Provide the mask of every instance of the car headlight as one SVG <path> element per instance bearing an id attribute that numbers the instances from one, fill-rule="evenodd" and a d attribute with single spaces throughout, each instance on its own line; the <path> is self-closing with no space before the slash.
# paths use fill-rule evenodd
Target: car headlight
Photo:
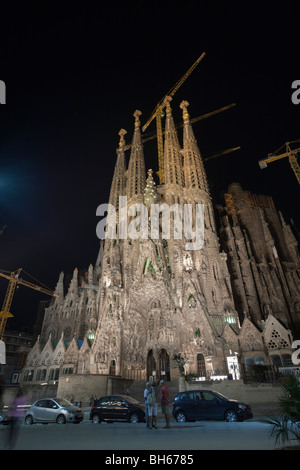
<path id="1" fill-rule="evenodd" d="M 242 404 L 238 404 L 238 407 L 241 409 L 245 410 L 247 407 L 246 405 Z"/>

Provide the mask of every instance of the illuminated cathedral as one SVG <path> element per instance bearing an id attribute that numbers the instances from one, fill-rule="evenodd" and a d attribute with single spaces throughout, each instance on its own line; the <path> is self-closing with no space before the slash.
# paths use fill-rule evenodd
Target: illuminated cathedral
<path id="1" fill-rule="evenodd" d="M 125 131 L 121 129 L 119 145 L 108 203 L 115 208 L 116 224 L 115 237 L 107 237 L 101 244 L 96 263 L 81 274 L 76 268 L 66 293 L 64 289 L 64 274 L 60 275 L 52 302 L 46 310 L 41 333 L 29 355 L 23 373 L 23 382 L 36 384 L 41 380 L 54 381 L 66 374 L 88 377 L 117 377 L 121 379 L 139 381 L 155 377 L 170 380 L 178 378 L 178 363 L 172 358 L 179 354 L 185 359 L 184 372 L 205 378 L 233 376 L 237 380 L 252 364 L 291 365 L 293 335 L 300 329 L 300 260 L 297 240 L 292 228 L 277 211 L 270 196 L 253 195 L 236 183 L 230 185 L 226 194 L 224 207 L 214 207 L 200 150 L 193 131 L 186 100 L 180 104 L 183 116 L 183 134 L 181 143 L 172 117 L 171 100 L 168 96 L 165 100 L 164 173 L 163 183 L 155 184 L 152 170 L 146 169 L 139 111 L 134 112 L 134 128 L 129 161 L 125 157 Z M 196 205 L 204 206 L 203 241 L 201 248 L 195 250 L 187 249 L 187 238 L 177 237 L 172 216 L 169 239 L 162 236 L 142 238 L 121 237 L 120 196 L 126 199 L 127 225 L 132 218 L 127 209 L 141 203 L 147 208 L 154 203 L 180 207 L 191 205 L 196 210 Z"/>

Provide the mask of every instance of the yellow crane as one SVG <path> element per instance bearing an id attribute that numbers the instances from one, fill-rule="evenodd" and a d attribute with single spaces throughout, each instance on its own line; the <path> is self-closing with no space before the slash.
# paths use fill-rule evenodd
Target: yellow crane
<path id="1" fill-rule="evenodd" d="M 300 167 L 297 160 L 298 158 L 297 154 L 300 150 L 300 147 L 296 148 L 292 148 L 291 145 L 300 143 L 300 139 L 288 142 L 287 142 L 277 150 L 275 152 L 268 154 L 267 158 L 263 159 L 258 162 L 261 169 L 267 168 L 268 163 L 271 163 L 280 159 L 288 157 L 291 166 L 294 172 L 298 182 L 300 185 Z M 285 152 L 281 153 L 280 152 L 285 148 Z"/>
<path id="2" fill-rule="evenodd" d="M 164 170 L 163 147 L 163 143 L 162 118 L 162 113 L 165 106 L 164 97 L 156 106 L 150 117 L 142 128 L 143 133 L 153 120 L 156 117 L 157 140 L 158 152 L 158 162 L 159 170 L 157 173 L 159 177 L 160 184 L 164 184 Z M 203 52 L 201 55 L 193 64 L 188 70 L 172 88 L 165 96 L 173 96 L 197 66 L 207 53 Z"/>
<path id="3" fill-rule="evenodd" d="M 215 115 L 219 113 L 227 110 L 237 105 L 233 103 L 231 104 L 223 107 L 205 114 L 198 117 L 194 118 L 191 119 L 191 123 L 194 123 L 207 118 Z M 225 154 L 227 154 L 240 149 L 242 147 L 238 146 L 240 147 L 236 147 L 225 150 L 219 153 L 213 155 L 209 157 L 204 157 L 203 160 L 205 161 L 213 159 Z M 152 140 L 157 138 L 157 133 L 154 131 L 152 135 L 148 134 L 148 137 L 142 139 L 142 143 Z M 133 146 L 130 144 L 124 146 L 125 151 L 131 148 Z M 175 125 L 176 129 L 183 127 L 182 123 Z M 162 131 L 161 131 L 161 135 L 162 135 L 166 132 Z M 160 167 L 160 172 L 162 172 L 162 167 Z M 160 179 L 160 183 L 162 182 Z"/>
<path id="4" fill-rule="evenodd" d="M 10 280 L 6 292 L 5 297 L 2 308 L 0 312 L 0 340 L 2 340 L 7 321 L 8 318 L 12 318 L 14 316 L 10 313 L 10 309 L 16 287 L 20 284 L 41 292 L 42 293 L 52 296 L 58 296 L 54 292 L 47 288 L 36 285 L 21 278 L 20 275 L 23 268 L 20 268 L 13 272 L 0 270 L 0 276 Z"/>

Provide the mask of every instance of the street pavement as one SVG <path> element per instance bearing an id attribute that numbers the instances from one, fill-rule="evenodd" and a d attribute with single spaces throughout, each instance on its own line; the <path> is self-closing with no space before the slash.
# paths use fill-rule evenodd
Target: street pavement
<path id="1" fill-rule="evenodd" d="M 58 425 L 54 423 L 45 424 L 21 425 L 18 434 L 13 444 L 13 450 L 100 450 L 104 452 L 133 451 L 147 450 L 153 452 L 161 450 L 175 451 L 221 450 L 275 450 L 274 442 L 269 438 L 268 433 L 269 426 L 261 423 L 256 418 L 244 422 L 230 423 L 219 421 L 205 421 L 190 423 L 177 423 L 171 419 L 171 429 L 164 429 L 164 421 L 160 415 L 158 422 L 158 429 L 147 430 L 145 423 L 132 424 L 128 423 L 102 423 L 97 425 L 93 424 L 88 420 L 89 410 L 85 410 L 85 420 L 79 424 Z M 0 426 L 0 449 L 6 449 L 6 434 L 9 430 L 8 426 Z"/>

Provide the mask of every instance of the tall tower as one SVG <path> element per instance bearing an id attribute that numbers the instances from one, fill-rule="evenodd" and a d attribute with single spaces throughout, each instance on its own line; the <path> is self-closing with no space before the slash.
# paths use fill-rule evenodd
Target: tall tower
<path id="1" fill-rule="evenodd" d="M 127 173 L 127 193 L 128 203 L 131 204 L 135 202 L 143 202 L 143 193 L 145 186 L 146 174 L 144 156 L 141 136 L 140 127 L 140 120 L 139 118 L 142 113 L 137 109 L 134 114 L 135 120 L 135 124 L 134 133 L 132 141 L 131 152 Z"/>
<path id="2" fill-rule="evenodd" d="M 203 219 L 204 243 L 195 249 L 191 249 L 183 226 L 181 235 L 174 230 L 175 216 L 171 217 L 169 238 L 164 236 L 161 222 L 159 237 L 155 239 L 148 230 L 148 237 L 105 239 L 103 276 L 100 285 L 99 322 L 92 350 L 91 373 L 109 373 L 112 366 L 124 378 L 145 378 L 154 372 L 172 377 L 174 365 L 171 360 L 172 355 L 180 353 L 188 356 L 191 370 L 196 370 L 200 363 L 212 373 L 215 369 L 226 370 L 226 344 L 222 338 L 225 327 L 228 322 L 238 331 L 239 325 L 233 302 L 225 254 L 220 252 L 207 180 L 201 156 L 191 125 L 187 111 L 187 101 L 181 104 L 184 122 L 183 150 L 180 146 L 172 115 L 169 97 L 165 99 L 166 117 L 164 155 L 165 185 L 159 188 L 161 198 L 157 195 L 151 171 L 148 171 L 147 182 L 140 130 L 139 110 L 134 113 L 135 122 L 130 159 L 126 173 L 127 212 L 134 205 L 144 204 L 148 210 L 153 202 L 164 204 L 171 211 L 172 206 L 176 205 L 185 224 L 187 216 L 192 227 L 191 238 L 198 223 L 195 206 L 203 204 L 205 225 Z M 121 187 L 118 169 L 123 168 L 119 153 L 112 188 Z M 192 208 L 192 212 L 186 213 L 186 204 Z M 130 213 L 127 218 L 128 225 L 133 221 Z M 114 189 L 112 198 L 121 193 Z"/>

